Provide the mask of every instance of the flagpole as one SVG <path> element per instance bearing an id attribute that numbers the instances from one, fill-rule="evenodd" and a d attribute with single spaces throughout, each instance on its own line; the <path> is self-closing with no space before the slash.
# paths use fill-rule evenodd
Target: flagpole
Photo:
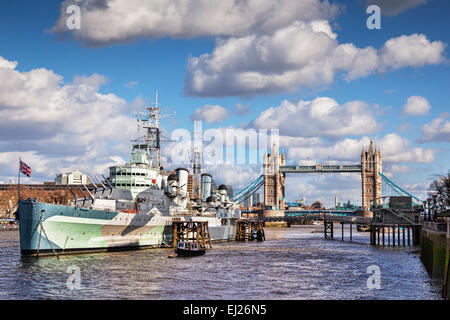
<path id="1" fill-rule="evenodd" d="M 19 156 L 19 165 L 18 180 L 18 202 L 20 199 L 20 167 L 21 159 Z"/>

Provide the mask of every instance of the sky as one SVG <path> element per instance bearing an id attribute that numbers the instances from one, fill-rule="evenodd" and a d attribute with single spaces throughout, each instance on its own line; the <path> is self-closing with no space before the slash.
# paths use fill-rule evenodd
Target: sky
<path id="1" fill-rule="evenodd" d="M 33 168 L 32 178 L 23 177 L 22 182 L 35 183 L 53 180 L 58 173 L 78 169 L 91 175 L 108 174 L 108 167 L 129 161 L 130 140 L 137 136 L 135 113 L 154 103 L 157 90 L 162 113 L 177 115 L 160 121 L 165 136 L 170 137 L 178 130 L 193 131 L 194 121 L 202 121 L 203 129 L 227 130 L 239 136 L 250 130 L 278 129 L 280 149 L 285 151 L 287 164 L 344 163 L 359 163 L 362 148 L 367 147 L 371 138 L 383 155 L 383 172 L 395 182 L 418 197 L 425 198 L 428 186 L 435 176 L 449 171 L 450 115 L 450 83 L 448 50 L 450 23 L 450 2 L 443 0 L 359 0 L 337 1 L 302 0 L 229 0 L 225 1 L 173 0 L 112 0 L 24 1 L 0 2 L 0 181 L 4 183 L 17 179 L 19 157 Z M 335 199 L 361 204 L 361 180 L 358 174 L 287 175 L 286 198 L 291 201 L 305 197 L 308 203 L 319 200 L 331 206 Z M 238 163 L 204 164 L 204 171 L 212 174 L 217 182 L 231 185 L 238 191 L 261 174 L 262 163 Z M 369 29 L 366 22 L 371 15 L 365 8 L 374 3 L 380 8 L 381 29 Z M 172 169 L 179 166 L 172 158 L 175 143 L 163 143 L 162 158 L 163 166 Z M 79 27 L 68 29 L 68 22 L 76 22 L 70 6 L 79 8 Z M 245 147 L 230 145 L 225 149 Z"/>

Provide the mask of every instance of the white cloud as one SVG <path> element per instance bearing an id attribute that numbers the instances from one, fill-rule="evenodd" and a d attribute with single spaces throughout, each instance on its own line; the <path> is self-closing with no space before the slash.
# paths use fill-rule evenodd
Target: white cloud
<path id="1" fill-rule="evenodd" d="M 15 61 L 9 61 L 4 58 L 0 56 L 0 68 L 2 68 L 15 69 L 18 63 Z"/>
<path id="2" fill-rule="evenodd" d="M 222 122 L 227 119 L 230 115 L 229 111 L 219 105 L 204 105 L 203 107 L 197 108 L 193 114 L 191 116 L 191 120 L 195 121 L 196 120 L 204 121 L 207 123 Z"/>
<path id="3" fill-rule="evenodd" d="M 339 10 L 338 6 L 329 4 L 328 1 L 308 0 L 297 1 L 285 0 L 263 0 L 257 1 L 235 0 L 222 1 L 188 0 L 162 0 L 158 1 L 136 0 L 98 0 L 94 1 L 81 0 L 76 3 L 81 7 L 82 23 L 81 30 L 71 30 L 71 36 L 87 45 L 107 45 L 126 42 L 141 38 L 147 38 L 152 39 L 168 37 L 177 38 L 192 38 L 202 36 L 240 36 L 253 32 L 261 33 L 270 32 L 297 20 L 309 21 L 319 19 L 327 19 L 335 16 Z M 73 0 L 67 0 L 62 3 L 60 16 L 53 27 L 52 31 L 58 34 L 68 33 L 66 22 L 69 15 L 66 12 L 67 6 L 73 4 Z"/>
<path id="4" fill-rule="evenodd" d="M 66 24 L 67 19 L 66 6 L 73 4 L 73 0 L 65 0 L 61 6 L 61 13 L 52 30 L 58 34 L 67 35 L 87 45 L 102 46 L 118 43 L 125 43 L 142 38 L 154 39 L 167 37 L 178 38 L 192 38 L 204 36 L 216 37 L 216 44 L 213 52 L 189 58 L 187 66 L 188 71 L 185 80 L 185 94 L 196 96 L 223 96 L 294 91 L 300 88 L 318 88 L 332 84 L 335 76 L 340 74 L 346 81 L 410 66 L 419 66 L 442 63 L 445 44 L 440 41 L 430 42 L 425 35 L 417 34 L 389 39 L 379 51 L 373 47 L 359 48 L 351 43 L 340 44 L 330 25 L 330 20 L 337 16 L 341 8 L 327 1 L 311 0 L 294 1 L 288 0 L 262 0 L 258 1 L 236 0 L 221 1 L 187 0 L 162 0 L 158 1 L 136 0 L 83 0 L 77 1 L 82 13 L 82 29 L 67 31 Z M 398 1 L 394 4 L 379 0 L 384 10 L 396 13 L 419 4 L 426 0 Z"/>
<path id="5" fill-rule="evenodd" d="M 413 34 L 409 36 L 404 35 L 388 40 L 380 50 L 379 54 L 381 62 L 381 70 L 396 69 L 411 66 L 415 67 L 420 66 L 438 64 L 445 60 L 443 54 L 446 44 L 440 41 L 435 41 L 431 42 L 422 34 Z"/>
<path id="6" fill-rule="evenodd" d="M 431 42 L 421 33 L 389 39 L 379 50 L 372 47 L 358 48 L 353 43 L 339 44 L 327 20 L 309 22 L 297 21 L 272 33 L 262 35 L 254 34 L 217 40 L 213 52 L 189 58 L 187 67 L 188 71 L 185 80 L 185 94 L 197 96 L 223 96 L 294 91 L 300 88 L 314 88 L 326 86 L 332 83 L 336 74 L 342 74 L 343 78 L 348 81 L 374 74 L 411 66 L 414 67 L 444 62 L 443 52 L 446 45 L 440 41 Z"/>
<path id="7" fill-rule="evenodd" d="M 403 106 L 402 113 L 406 115 L 422 115 L 426 114 L 430 111 L 431 107 L 427 99 L 423 97 L 419 96 L 412 96 L 407 99 L 407 103 Z"/>
<path id="8" fill-rule="evenodd" d="M 421 136 L 418 142 L 450 142 L 450 121 L 446 119 L 450 116 L 446 113 L 443 113 L 440 117 L 435 119 L 431 122 L 423 126 L 421 130 Z"/>
<path id="9" fill-rule="evenodd" d="M 248 165 L 237 165 L 223 164 L 221 165 L 216 165 L 204 166 L 206 167 L 202 170 L 212 175 L 215 182 L 219 184 L 231 185 L 235 188 L 234 192 L 235 194 L 241 190 L 245 187 L 251 182 L 261 175 L 261 166 L 259 165 L 254 166 Z"/>
<path id="10" fill-rule="evenodd" d="M 409 183 L 402 186 L 403 189 L 422 200 L 422 201 L 427 199 L 428 195 L 427 194 L 427 190 L 429 190 L 429 187 L 431 183 L 431 181 L 423 181 L 425 182 L 417 183 Z"/>
<path id="11" fill-rule="evenodd" d="M 309 137 L 307 138 L 303 137 L 281 136 L 279 136 L 279 139 L 280 147 L 315 147 L 320 146 L 324 144 L 322 140 L 318 137 Z"/>
<path id="12" fill-rule="evenodd" d="M 370 141 L 369 137 L 364 137 L 358 140 L 349 138 L 343 139 L 331 145 L 325 145 L 318 147 L 293 147 L 288 150 L 288 159 L 292 158 L 297 159 L 305 159 L 305 158 L 322 160 L 330 158 L 334 160 L 359 162 L 362 148 L 368 146 Z M 435 161 L 434 155 L 437 150 L 413 147 L 408 139 L 402 137 L 395 133 L 390 133 L 375 141 L 382 154 L 383 162 L 390 163 L 400 163 L 404 162 L 411 163 L 429 163 Z"/>
<path id="13" fill-rule="evenodd" d="M 74 77 L 73 82 L 73 84 L 80 86 L 82 86 L 82 85 L 94 88 L 97 92 L 101 85 L 105 84 L 109 81 L 108 80 L 105 76 L 94 73 L 90 76 L 78 76 Z"/>
<path id="14" fill-rule="evenodd" d="M 347 135 L 361 135 L 371 133 L 379 129 L 379 125 L 374 118 L 372 108 L 362 101 L 353 101 L 340 105 L 334 99 L 326 97 L 319 97 L 311 101 L 305 101 L 301 100 L 296 104 L 284 100 L 279 107 L 272 107 L 262 112 L 250 125 L 257 128 L 280 129 L 280 135 L 296 137 L 314 137 L 337 138 Z"/>
<path id="15" fill-rule="evenodd" d="M 34 170 L 33 178 L 52 179 L 58 171 L 68 169 L 80 169 L 92 174 L 97 170 L 104 170 L 106 165 L 113 163 L 110 157 L 119 157 L 123 153 L 128 153 L 129 140 L 135 133 L 135 121 L 125 115 L 128 110 L 126 101 L 113 94 L 100 94 L 97 88 L 107 80 L 104 76 L 98 75 L 74 77 L 72 83 L 64 84 L 62 77 L 50 70 L 43 68 L 20 72 L 14 69 L 17 63 L 12 64 L 0 57 L 3 65 L 10 65 L 6 68 L 0 68 L 0 158 L 5 163 L 11 163 L 0 168 L 0 176 L 7 176 L 16 171 L 17 159 L 20 155 Z M 122 152 L 114 154 L 111 150 L 120 148 Z"/>
<path id="16" fill-rule="evenodd" d="M 407 138 L 402 137 L 395 133 L 391 133 L 385 135 L 382 139 L 378 141 L 379 146 L 383 157 L 383 161 L 394 163 L 404 162 L 415 163 L 429 163 L 435 161 L 434 156 L 436 151 L 432 149 L 428 149 L 412 147 L 410 142 Z"/>
<path id="17" fill-rule="evenodd" d="M 250 105 L 244 105 L 240 103 L 239 102 L 236 106 L 234 113 L 239 116 L 243 116 L 247 114 L 251 111 L 250 109 Z"/>
<path id="18" fill-rule="evenodd" d="M 393 173 L 406 173 L 411 172 L 412 168 L 410 166 L 404 165 L 398 165 L 394 164 L 390 166 L 390 171 Z"/>

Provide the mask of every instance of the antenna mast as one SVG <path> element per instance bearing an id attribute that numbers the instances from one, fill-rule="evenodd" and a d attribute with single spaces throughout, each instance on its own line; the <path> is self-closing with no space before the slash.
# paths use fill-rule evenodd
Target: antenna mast
<path id="1" fill-rule="evenodd" d="M 153 103 L 151 107 L 146 107 L 148 114 L 138 120 L 143 121 L 143 128 L 147 129 L 145 137 L 145 148 L 148 154 L 148 162 L 150 167 L 155 168 L 159 170 L 161 166 L 160 159 L 160 148 L 161 142 L 159 124 L 159 119 L 166 118 L 175 115 L 175 114 L 160 116 L 160 109 L 158 101 L 158 91 L 156 91 L 155 103 Z"/>

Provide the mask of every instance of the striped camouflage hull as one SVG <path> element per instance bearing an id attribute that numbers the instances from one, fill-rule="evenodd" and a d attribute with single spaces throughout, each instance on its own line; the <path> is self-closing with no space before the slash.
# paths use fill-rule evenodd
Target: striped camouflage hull
<path id="1" fill-rule="evenodd" d="M 43 203 L 32 200 L 21 200 L 19 204 L 20 238 L 20 246 L 22 255 L 31 255 L 51 253 L 55 251 L 61 253 L 104 251 L 134 250 L 151 247 L 159 247 L 172 243 L 172 217 L 161 216 L 151 217 L 145 214 L 134 214 L 90 209 L 68 206 Z M 209 221 L 211 237 L 213 241 L 234 240 L 235 227 L 231 225 L 225 226 L 217 225 L 217 219 L 212 217 L 193 217 L 193 220 Z"/>

